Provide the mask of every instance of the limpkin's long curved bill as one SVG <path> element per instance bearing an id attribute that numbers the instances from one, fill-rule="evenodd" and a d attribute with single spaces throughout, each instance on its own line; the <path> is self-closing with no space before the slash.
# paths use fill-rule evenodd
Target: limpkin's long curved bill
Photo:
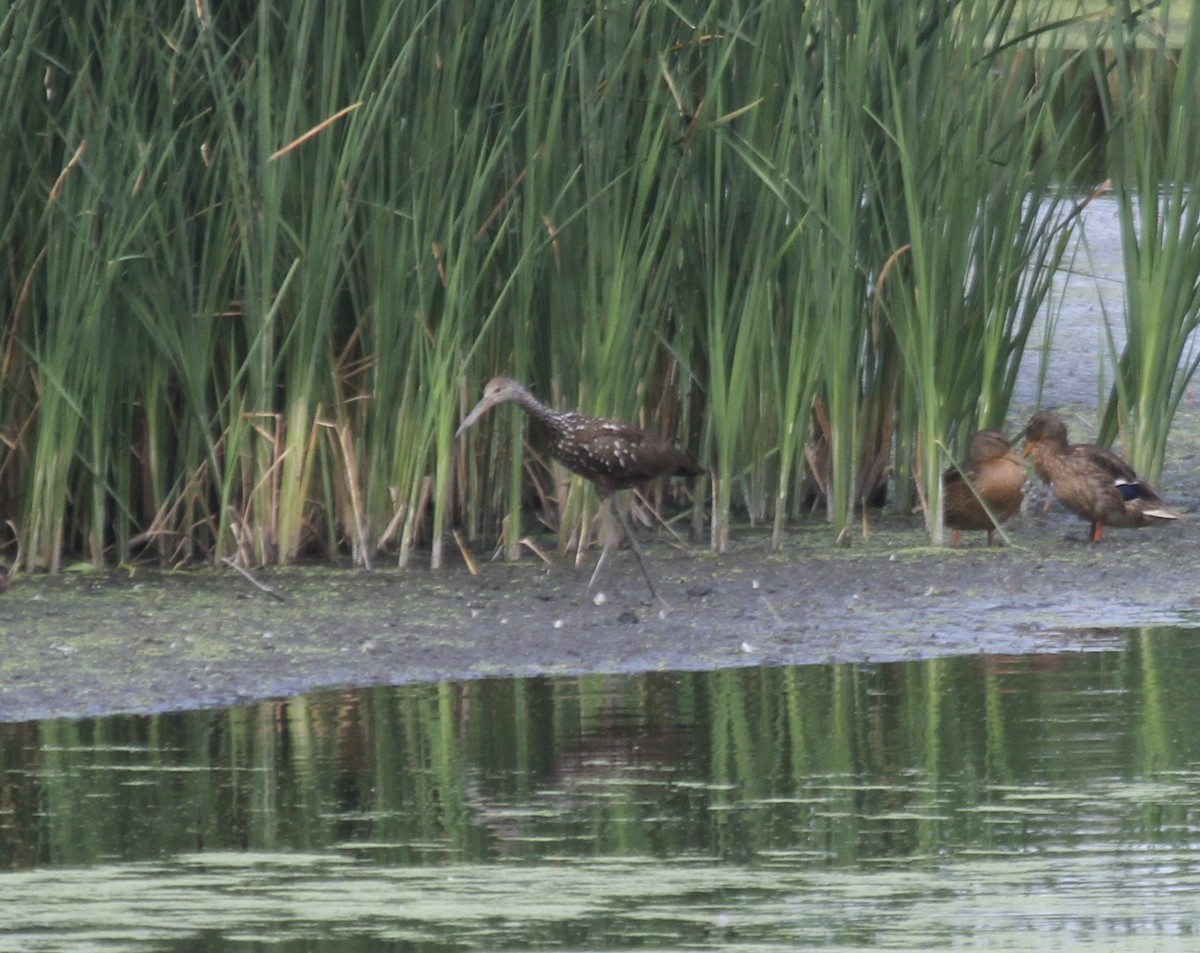
<path id="1" fill-rule="evenodd" d="M 495 401 L 487 397 L 485 397 L 473 408 L 463 420 L 455 433 L 455 439 L 459 438 L 472 426 L 477 422 L 480 417 L 495 405 Z"/>

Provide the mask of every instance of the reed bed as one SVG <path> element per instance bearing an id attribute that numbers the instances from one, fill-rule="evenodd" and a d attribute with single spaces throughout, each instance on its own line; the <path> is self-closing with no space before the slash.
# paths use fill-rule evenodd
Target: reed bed
<path id="1" fill-rule="evenodd" d="M 779 547 L 791 522 L 814 508 L 842 535 L 890 483 L 903 506 L 924 502 L 932 539 L 941 540 L 938 473 L 978 426 L 1002 426 L 1029 332 L 1063 254 L 1098 155 L 1113 157 L 1129 231 L 1130 333 L 1111 407 L 1139 459 L 1159 461 L 1169 415 L 1196 366 L 1179 356 L 1198 309 L 1173 280 L 1194 267 L 1194 215 L 1184 150 L 1143 146 L 1192 140 L 1192 109 L 1173 110 L 1165 127 L 1144 91 L 1169 89 L 1172 104 L 1195 97 L 1195 43 L 1161 76 L 1120 51 L 1165 40 L 1160 10 L 1091 12 L 1066 3 L 869 2 L 672 4 L 502 3 L 468 11 L 446 3 L 119 4 L 82 0 L 70 12 L 18 3 L 0 15 L 0 90 L 7 94 L 0 171 L 8 213 L 1 224 L 0 543 L 6 564 L 24 571 L 154 560 L 288 563 L 308 555 L 445 563 L 448 542 L 497 537 L 508 557 L 519 554 L 535 521 L 553 528 L 559 547 L 583 551 L 594 525 L 595 496 L 527 439 L 520 415 L 498 411 L 456 445 L 454 425 L 493 372 L 518 376 L 549 402 L 675 434 L 711 467 L 711 483 L 653 489 L 646 500 L 664 515 L 689 508 L 720 550 L 737 520 L 771 525 Z M 1182 367 L 1160 395 L 1143 395 L 1153 367 Z M 1146 246 L 1146 235 L 1173 236 L 1172 266 Z M 1151 335 L 1148 315 L 1168 310 L 1178 322 Z M 1164 206 L 1141 199 L 1171 181 Z M 1096 96 L 1108 122 L 1096 134 Z"/>
<path id="2" fill-rule="evenodd" d="M 1105 119 L 1112 127 L 1112 180 L 1119 210 L 1125 271 L 1124 348 L 1115 357 L 1116 373 L 1102 423 L 1102 439 L 1111 440 L 1119 433 L 1130 463 L 1154 483 L 1161 475 L 1169 426 L 1200 363 L 1192 333 L 1200 326 L 1200 150 L 1200 119 L 1194 108 L 1200 88 L 1200 18 L 1189 5 L 1165 3 L 1157 21 L 1142 22 L 1127 5 L 1114 31 L 1108 54 L 1096 67 L 1106 81 L 1101 86 Z M 1160 23 L 1180 24 L 1176 30 L 1161 29 Z"/>

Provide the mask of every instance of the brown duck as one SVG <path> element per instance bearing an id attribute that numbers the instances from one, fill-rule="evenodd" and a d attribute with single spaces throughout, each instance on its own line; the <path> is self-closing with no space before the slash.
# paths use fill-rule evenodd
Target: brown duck
<path id="1" fill-rule="evenodd" d="M 459 437 L 492 407 L 505 403 L 516 403 L 545 435 L 550 454 L 568 468 L 591 482 L 596 488 L 601 500 L 624 528 L 652 594 L 658 595 L 644 563 L 639 545 L 627 520 L 616 504 L 616 492 L 661 477 L 702 475 L 705 471 L 690 454 L 665 438 L 652 434 L 619 420 L 593 417 L 574 412 L 555 410 L 543 404 L 519 382 L 507 376 L 496 376 L 485 385 L 482 398 L 463 420 L 454 436 Z M 608 555 L 618 540 L 615 534 L 610 533 L 589 583 L 589 589 L 593 586 Z"/>
<path id="2" fill-rule="evenodd" d="M 1029 420 L 1026 430 L 1024 456 L 1031 458 L 1036 474 L 1050 485 L 1055 496 L 1069 509 L 1091 523 L 1089 537 L 1094 543 L 1102 540 L 1104 525 L 1119 527 L 1134 527 L 1178 518 L 1179 514 L 1167 506 L 1157 492 L 1137 475 L 1127 462 L 1112 450 L 1098 445 L 1069 443 L 1065 423 L 1051 411 L 1041 411 Z"/>
<path id="3" fill-rule="evenodd" d="M 988 547 L 993 545 L 995 531 L 998 525 L 1016 512 L 1022 504 L 1025 473 L 1023 461 L 1012 449 L 1008 440 L 998 431 L 989 429 L 976 432 L 970 443 L 967 463 L 961 468 L 950 467 L 942 475 L 942 491 L 945 524 L 952 529 L 952 545 L 959 546 L 961 530 L 986 530 Z"/>

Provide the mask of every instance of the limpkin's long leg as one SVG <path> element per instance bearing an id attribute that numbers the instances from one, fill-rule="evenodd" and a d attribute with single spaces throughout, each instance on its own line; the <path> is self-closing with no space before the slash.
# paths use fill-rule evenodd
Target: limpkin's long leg
<path id="1" fill-rule="evenodd" d="M 648 585 L 652 598 L 659 599 L 658 594 L 644 562 L 640 545 L 627 518 L 618 505 L 617 495 L 613 493 L 604 500 L 605 506 L 619 521 L 630 542 L 631 546 Z M 589 591 L 593 588 L 610 551 L 619 545 L 620 540 L 610 522 L 607 528 L 607 538 L 603 549 L 588 585 Z"/>
<path id="2" fill-rule="evenodd" d="M 612 506 L 620 521 L 628 537 L 633 551 L 645 578 L 652 597 L 656 599 L 660 598 L 645 564 L 641 547 L 624 511 L 619 508 L 614 496 Z"/>
<path id="3" fill-rule="evenodd" d="M 616 497 L 602 497 L 602 526 L 601 530 L 604 541 L 602 551 L 588 584 L 588 592 L 592 590 L 608 557 L 610 550 L 615 544 L 615 534 L 610 515 L 615 511 L 612 502 Z"/>

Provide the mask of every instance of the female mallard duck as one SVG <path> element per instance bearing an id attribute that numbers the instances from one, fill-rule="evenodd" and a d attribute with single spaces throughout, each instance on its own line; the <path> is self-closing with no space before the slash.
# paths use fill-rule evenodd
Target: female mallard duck
<path id="1" fill-rule="evenodd" d="M 986 530 L 987 545 L 991 546 L 998 523 L 1004 521 L 1019 509 L 1022 503 L 1025 474 L 1023 461 L 1014 453 L 1008 440 L 997 430 L 981 430 L 971 439 L 967 464 L 961 468 L 951 467 L 942 475 L 942 490 L 945 524 L 952 529 L 952 545 L 959 546 L 961 530 Z"/>
<path id="2" fill-rule="evenodd" d="M 1135 527 L 1158 521 L 1177 519 L 1179 514 L 1169 508 L 1155 490 L 1139 478 L 1133 469 L 1117 454 L 1108 448 L 1089 444 L 1072 445 L 1068 441 L 1066 426 L 1057 415 L 1044 410 L 1032 417 L 1026 429 L 1024 455 L 1031 458 L 1035 472 L 1044 481 L 1050 484 L 1054 494 L 1066 507 L 1091 523 L 1089 538 L 1095 542 L 1101 541 L 1104 526 Z"/>

